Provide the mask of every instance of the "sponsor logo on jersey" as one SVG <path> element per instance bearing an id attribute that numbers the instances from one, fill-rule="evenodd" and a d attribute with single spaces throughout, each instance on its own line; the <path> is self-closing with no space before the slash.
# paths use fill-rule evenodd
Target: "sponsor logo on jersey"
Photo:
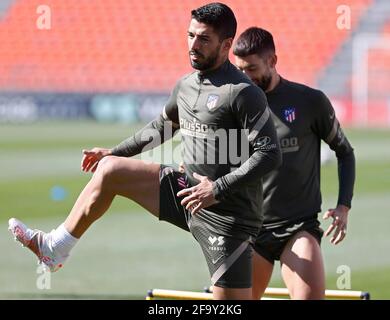
<path id="1" fill-rule="evenodd" d="M 271 142 L 271 138 L 267 136 L 264 136 L 262 137 L 258 139 L 257 139 L 256 143 L 255 143 L 257 147 L 261 148 L 267 145 Z"/>
<path id="2" fill-rule="evenodd" d="M 215 94 L 210 94 L 207 99 L 206 105 L 207 107 L 210 111 L 214 111 L 217 107 L 218 99 L 219 101 L 219 96 Z"/>
<path id="3" fill-rule="evenodd" d="M 280 141 L 281 148 L 283 153 L 295 152 L 299 151 L 299 148 L 298 137 L 288 137 L 286 138 L 282 138 Z"/>
<path id="4" fill-rule="evenodd" d="M 218 239 L 218 241 L 217 245 L 219 246 L 223 245 L 225 241 L 224 242 L 224 238 L 223 236 L 215 237 L 209 236 L 209 238 L 208 239 L 211 244 L 214 245 L 214 244 Z"/>
<path id="5" fill-rule="evenodd" d="M 271 140 L 272 139 L 268 136 L 265 136 L 257 138 L 255 142 L 254 141 L 254 146 L 256 149 L 265 150 L 269 150 L 274 149 L 276 148 L 276 144 L 270 144 Z"/>
<path id="6" fill-rule="evenodd" d="M 180 118 L 180 128 L 183 129 L 195 132 L 202 133 L 208 133 L 209 131 L 209 126 L 206 124 L 201 123 L 195 118 L 193 118 L 193 121 L 190 121 L 184 118 Z"/>
<path id="7" fill-rule="evenodd" d="M 212 251 L 226 251 L 226 249 L 227 248 L 223 247 L 224 242 L 225 244 L 224 238 L 223 236 L 215 237 L 217 236 L 209 236 L 208 239 L 209 243 L 210 241 L 211 246 L 207 247 Z"/>
<path id="8" fill-rule="evenodd" d="M 296 111 L 294 107 L 289 107 L 283 110 L 284 119 L 288 122 L 291 123 L 295 121 L 296 117 Z"/>

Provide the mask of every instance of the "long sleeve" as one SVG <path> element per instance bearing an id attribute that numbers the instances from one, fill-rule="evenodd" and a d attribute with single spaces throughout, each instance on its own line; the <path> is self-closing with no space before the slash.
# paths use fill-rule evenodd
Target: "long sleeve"
<path id="1" fill-rule="evenodd" d="M 248 141 L 253 152 L 249 158 L 238 168 L 232 172 L 216 180 L 214 184 L 214 195 L 217 200 L 225 199 L 229 194 L 233 193 L 245 184 L 258 181 L 260 183 L 263 176 L 281 164 L 281 152 L 270 110 L 265 96 L 261 89 L 253 86 L 249 86 L 241 91 L 235 99 L 232 105 L 232 111 L 236 114 L 237 120 L 241 127 L 248 130 Z"/>
<path id="2" fill-rule="evenodd" d="M 160 145 L 172 137 L 179 127 L 178 122 L 178 109 L 176 100 L 177 98 L 177 93 L 179 89 L 179 83 L 178 83 L 170 96 L 168 101 L 159 117 L 149 123 L 143 128 L 132 136 L 123 141 L 112 149 L 111 151 L 113 155 L 124 157 L 130 157 L 152 149 Z"/>
<path id="3" fill-rule="evenodd" d="M 330 147 L 334 151 L 335 151 L 338 162 L 339 193 L 338 198 L 338 203 L 346 206 L 350 208 L 352 201 L 356 171 L 355 157 L 353 149 L 342 129 L 339 122 L 336 117 L 335 112 L 328 98 L 321 91 L 318 102 L 318 115 L 316 121 L 315 128 L 320 136 Z"/>

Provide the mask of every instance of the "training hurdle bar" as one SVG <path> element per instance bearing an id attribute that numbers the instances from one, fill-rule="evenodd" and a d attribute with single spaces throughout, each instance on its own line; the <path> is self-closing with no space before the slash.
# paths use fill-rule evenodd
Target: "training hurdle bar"
<path id="1" fill-rule="evenodd" d="M 155 298 L 171 299 L 188 300 L 213 300 L 212 293 L 204 292 L 198 292 L 182 291 L 176 290 L 156 289 L 152 289 L 147 292 L 146 300 L 152 300 Z"/>
<path id="2" fill-rule="evenodd" d="M 157 289 L 153 289 L 149 290 L 145 299 L 148 300 L 153 300 L 156 298 L 166 299 L 187 300 L 213 300 L 213 298 L 212 293 L 206 292 L 199 292 L 183 291 L 177 290 Z M 280 300 L 280 298 L 273 298 L 263 297 L 262 300 Z"/>
<path id="3" fill-rule="evenodd" d="M 146 300 L 153 300 L 156 298 L 166 299 L 189 300 L 213 300 L 211 288 L 206 286 L 205 291 L 207 292 L 196 292 L 175 290 L 159 289 L 152 289 L 147 292 Z M 371 295 L 367 292 L 362 291 L 342 290 L 325 290 L 325 298 L 330 299 L 337 299 L 360 300 L 369 300 Z M 267 288 L 261 300 L 274 300 L 289 299 L 289 294 L 287 288 Z"/>
<path id="4" fill-rule="evenodd" d="M 360 300 L 370 300 L 370 296 L 369 292 L 362 291 L 344 290 L 331 290 L 325 289 L 325 298 L 332 299 L 337 299 Z M 280 297 L 289 298 L 289 293 L 287 288 L 276 288 L 268 287 L 265 291 L 264 296 Z M 205 287 L 204 291 L 212 294 L 212 287 Z"/>

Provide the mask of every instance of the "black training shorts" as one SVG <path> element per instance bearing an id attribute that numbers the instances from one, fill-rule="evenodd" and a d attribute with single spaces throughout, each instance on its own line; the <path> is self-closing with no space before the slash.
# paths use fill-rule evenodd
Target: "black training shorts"
<path id="1" fill-rule="evenodd" d="M 315 216 L 298 219 L 287 224 L 285 223 L 281 225 L 273 227 L 263 226 L 255 242 L 254 250 L 263 257 L 273 264 L 275 260 L 279 260 L 282 253 L 289 240 L 297 233 L 301 231 L 305 231 L 312 235 L 317 240 L 320 245 L 323 234 L 323 231 L 320 227 L 320 223 L 317 218 L 317 215 L 313 215 Z"/>
<path id="2" fill-rule="evenodd" d="M 210 274 L 212 284 L 219 287 L 232 288 L 250 288 L 252 285 L 252 260 L 253 238 L 252 236 L 239 229 L 232 222 L 231 227 L 231 234 L 221 233 L 221 229 L 215 219 L 210 218 L 210 213 L 205 210 L 200 210 L 197 214 L 193 215 L 187 210 L 180 203 L 183 198 L 178 198 L 177 193 L 181 190 L 189 187 L 187 176 L 171 167 L 162 165 L 160 169 L 160 210 L 159 219 L 170 223 L 192 233 L 192 234 L 199 244 L 206 259 Z"/>

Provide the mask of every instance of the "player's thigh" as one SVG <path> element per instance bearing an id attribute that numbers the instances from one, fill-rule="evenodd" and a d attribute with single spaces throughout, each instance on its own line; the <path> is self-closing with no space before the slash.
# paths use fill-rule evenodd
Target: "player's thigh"
<path id="1" fill-rule="evenodd" d="M 253 250 L 251 245 L 246 241 L 225 237 L 223 246 L 225 246 L 226 250 L 222 255 L 214 252 L 206 252 L 210 247 L 209 245 L 206 249 L 203 245 L 203 251 L 208 264 L 211 278 L 215 291 L 213 291 L 214 299 L 252 299 L 252 262 Z"/>
<path id="2" fill-rule="evenodd" d="M 110 157 L 103 158 L 96 173 L 104 176 L 105 187 L 110 189 L 114 194 L 126 197 L 136 202 L 156 216 L 159 216 L 159 196 L 160 184 L 159 182 L 160 164 L 148 162 L 136 159 L 121 157 Z"/>
<path id="3" fill-rule="evenodd" d="M 252 298 L 252 289 L 250 288 L 224 288 L 214 285 L 213 288 L 213 299 L 216 300 L 251 300 Z"/>
<path id="4" fill-rule="evenodd" d="M 299 232 L 291 238 L 284 249 L 280 259 L 281 263 L 281 270 L 283 279 L 293 299 L 324 299 L 325 283 L 324 269 L 322 255 L 320 246 L 316 238 L 306 231 Z"/>
<path id="5" fill-rule="evenodd" d="M 253 299 L 260 299 L 264 293 L 268 285 L 272 275 L 274 265 L 254 250 L 253 255 L 253 261 L 252 282 L 253 280 L 252 287 Z"/>
<path id="6" fill-rule="evenodd" d="M 210 274 L 211 282 L 215 289 L 213 292 L 215 299 L 252 299 L 252 259 L 253 255 L 252 236 L 247 231 L 243 230 L 232 222 L 228 220 L 222 221 L 214 221 L 216 215 L 210 212 L 205 209 L 192 216 L 189 225 L 192 234 L 199 244 L 203 252 Z"/>

